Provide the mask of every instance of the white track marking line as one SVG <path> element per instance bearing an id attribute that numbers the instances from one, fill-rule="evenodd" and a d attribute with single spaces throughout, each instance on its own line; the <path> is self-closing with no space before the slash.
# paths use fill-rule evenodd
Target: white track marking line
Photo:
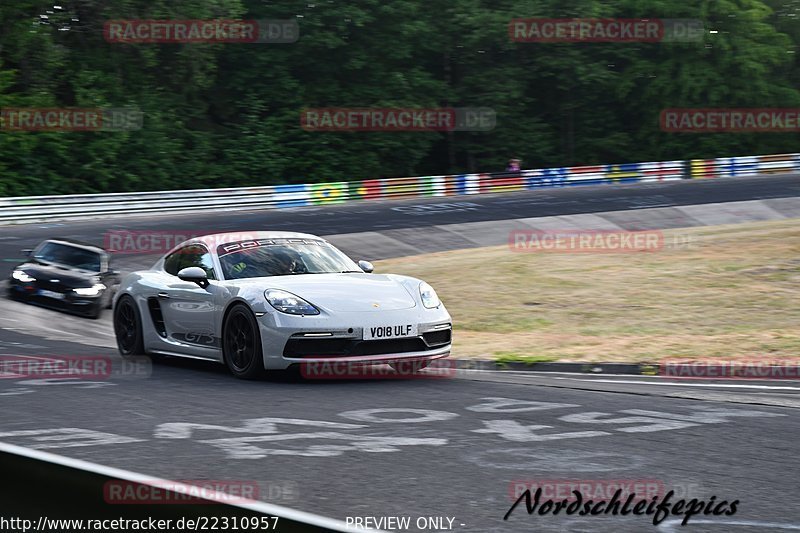
<path id="1" fill-rule="evenodd" d="M 689 519 L 688 525 L 704 524 L 725 526 L 728 525 L 776 529 L 795 530 L 800 530 L 800 525 L 792 524 L 746 520 L 725 520 L 723 519 L 718 521 L 705 519 L 693 520 Z M 670 532 L 681 530 L 681 520 L 676 519 L 665 522 L 657 528 Z"/>
<path id="2" fill-rule="evenodd" d="M 589 374 L 569 372 L 510 371 L 466 369 L 457 369 L 461 372 L 480 374 L 510 374 L 517 376 L 541 377 L 542 374 L 557 374 L 569 376 L 587 376 L 587 378 L 555 377 L 551 379 L 562 380 L 568 380 L 580 382 L 619 383 L 653 385 L 687 387 L 747 388 L 761 388 L 777 390 L 800 390 L 798 387 L 790 387 L 763 385 L 727 384 L 714 383 L 710 378 L 688 378 L 684 381 L 647 381 L 652 380 L 654 376 L 641 376 L 622 374 L 602 374 L 602 376 L 628 378 L 623 380 L 588 379 Z M 749 381 L 768 381 L 765 379 L 745 379 Z M 725 381 L 732 381 L 733 379 L 719 378 Z M 711 382 L 696 383 L 701 380 L 706 380 Z M 743 377 L 734 381 L 746 381 Z M 772 381 L 792 381 L 791 379 L 781 380 Z M 663 379 L 677 379 L 667 377 Z M 686 382 L 692 380 L 691 384 Z"/>
<path id="3" fill-rule="evenodd" d="M 8 357 L 20 358 L 39 359 L 47 361 L 59 356 L 37 356 L 17 354 L 0 354 L 0 361 L 1 361 Z"/>
<path id="4" fill-rule="evenodd" d="M 587 378 L 608 377 L 619 377 L 633 380 L 638 379 L 644 380 L 651 379 L 676 380 L 686 381 L 690 380 L 695 381 L 708 380 L 706 381 L 735 380 L 740 381 L 746 379 L 750 381 L 759 381 L 759 378 L 728 378 L 722 377 L 718 378 L 708 377 L 682 377 L 657 375 L 635 374 L 616 374 L 601 372 L 596 373 L 592 372 L 567 372 L 545 371 L 529 371 L 507 370 L 490 370 L 468 369 L 457 369 L 461 371 L 467 370 L 478 372 L 488 372 L 509 374 L 522 375 L 554 375 L 577 376 L 583 376 Z M 760 380 L 763 381 L 768 379 L 766 378 Z M 798 378 L 790 378 L 796 380 Z"/>
<path id="5" fill-rule="evenodd" d="M 1 328 L 21 333 L 36 336 L 39 331 L 43 330 L 59 336 L 66 337 L 56 339 L 68 342 L 75 342 L 79 344 L 87 344 L 84 342 L 76 341 L 72 339 L 81 339 L 85 340 L 87 338 L 87 334 L 83 333 L 77 333 L 48 327 L 41 324 L 37 324 L 27 328 L 13 327 Z M 92 335 L 97 335 L 99 334 L 110 339 L 115 337 L 114 335 L 106 332 L 96 330 L 91 332 Z M 39 336 L 39 340 L 48 338 Z M 91 346 L 97 346 L 97 344 L 91 344 Z"/>
<path id="6" fill-rule="evenodd" d="M 607 383 L 626 384 L 641 384 L 661 386 L 686 387 L 702 387 L 725 388 L 739 388 L 748 389 L 771 390 L 785 390 L 800 391 L 800 387 L 779 386 L 759 385 L 747 385 L 710 383 L 685 383 L 663 382 L 623 380 L 587 379 L 565 378 L 554 378 L 561 380 L 568 380 L 582 382 Z"/>
<path id="7" fill-rule="evenodd" d="M 2 368 L 4 362 L 8 360 L 8 358 L 22 358 L 46 361 L 51 361 L 53 357 L 10 354 L 0 354 L 0 368 Z M 19 374 L 9 371 L 0 371 L 0 379 L 24 379 L 29 376 L 23 374 Z"/>

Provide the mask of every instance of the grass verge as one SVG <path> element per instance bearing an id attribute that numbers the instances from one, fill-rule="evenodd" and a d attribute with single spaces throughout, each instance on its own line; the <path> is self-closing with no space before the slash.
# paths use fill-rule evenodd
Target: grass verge
<path id="1" fill-rule="evenodd" d="M 412 275 L 430 282 L 453 316 L 455 331 L 453 356 L 514 360 L 654 362 L 667 357 L 699 359 L 797 358 L 800 354 L 800 219 L 737 225 L 664 230 L 664 248 L 657 251 L 622 253 L 513 252 L 508 246 L 469 249 L 378 261 L 376 271 Z"/>

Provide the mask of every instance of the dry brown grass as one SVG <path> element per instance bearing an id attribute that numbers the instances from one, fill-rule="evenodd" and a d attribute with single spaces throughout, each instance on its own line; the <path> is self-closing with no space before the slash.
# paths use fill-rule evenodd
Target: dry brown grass
<path id="1" fill-rule="evenodd" d="M 454 357 L 532 356 L 561 361 L 654 361 L 667 357 L 706 358 L 798 357 L 800 353 L 800 220 L 794 220 L 664 231 L 666 248 L 655 252 L 615 253 L 512 252 L 507 246 L 480 248 L 379 261 L 375 271 L 400 273 L 420 277 L 433 285 L 453 316 L 455 329 Z"/>

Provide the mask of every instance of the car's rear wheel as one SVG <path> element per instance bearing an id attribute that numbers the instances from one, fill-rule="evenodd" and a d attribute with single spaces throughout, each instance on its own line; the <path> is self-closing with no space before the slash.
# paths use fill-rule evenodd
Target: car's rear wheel
<path id="1" fill-rule="evenodd" d="M 144 348 L 141 317 L 138 309 L 132 297 L 126 295 L 120 298 L 114 310 L 114 316 L 113 318 L 115 334 L 119 352 L 124 356 L 137 356 L 145 354 Z"/>
<path id="2" fill-rule="evenodd" d="M 236 304 L 227 314 L 223 327 L 223 354 L 225 362 L 231 372 L 235 377 L 243 379 L 256 379 L 264 374 L 261 340 L 257 322 L 254 315 L 248 307 L 242 304 Z"/>
<path id="3" fill-rule="evenodd" d="M 389 364 L 397 374 L 408 375 L 416 373 L 425 368 L 430 364 L 430 360 L 412 360 L 410 361 L 400 361 Z"/>

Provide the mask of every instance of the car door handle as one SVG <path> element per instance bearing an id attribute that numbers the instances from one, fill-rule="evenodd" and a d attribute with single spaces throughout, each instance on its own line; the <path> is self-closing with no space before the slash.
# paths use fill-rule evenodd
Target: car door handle
<path id="1" fill-rule="evenodd" d="M 169 299 L 170 297 L 170 295 L 168 293 L 164 292 L 159 292 L 158 295 L 159 298 L 164 299 Z"/>

